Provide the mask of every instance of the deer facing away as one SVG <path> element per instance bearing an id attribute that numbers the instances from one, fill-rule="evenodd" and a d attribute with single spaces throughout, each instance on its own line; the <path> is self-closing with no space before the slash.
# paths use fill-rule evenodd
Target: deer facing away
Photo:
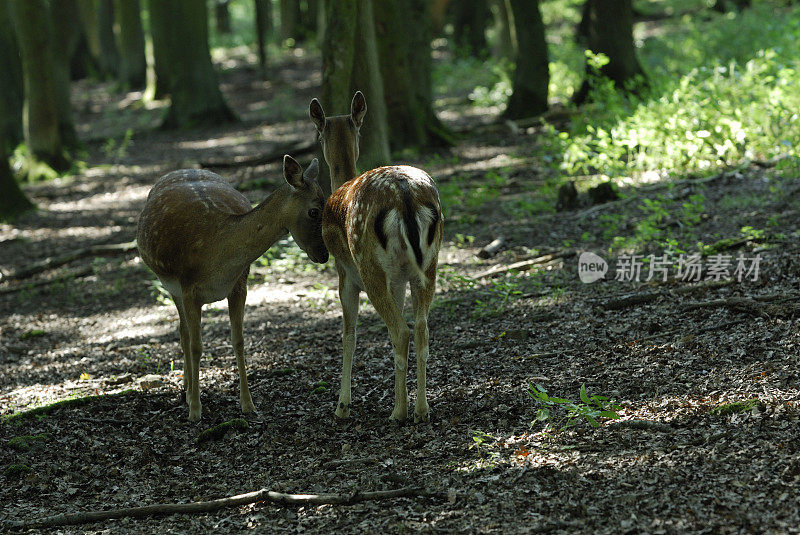
<path id="1" fill-rule="evenodd" d="M 245 196 L 218 175 L 204 170 L 187 169 L 171 172 L 160 178 L 152 188 L 139 219 L 137 239 L 141 257 L 171 294 L 179 314 L 179 331 L 184 360 L 184 385 L 190 421 L 200 420 L 199 371 L 202 348 L 200 323 L 202 305 L 227 298 L 231 325 L 231 338 L 238 366 L 241 408 L 244 413 L 255 411 L 247 383 L 242 326 L 250 264 L 288 231 L 313 262 L 325 263 L 329 257 L 320 232 L 325 197 L 317 182 L 318 162 L 314 159 L 304 174 L 298 162 L 286 155 L 283 164 L 285 183 L 254 208 Z"/>
<path id="2" fill-rule="evenodd" d="M 335 257 L 339 281 L 339 295 L 343 310 L 343 370 L 336 417 L 349 417 L 351 398 L 351 374 L 360 291 L 365 291 L 376 310 L 387 325 L 393 346 L 395 370 L 395 404 L 390 419 L 400 423 L 407 418 L 408 407 L 406 381 L 411 332 L 402 315 L 407 287 L 410 283 L 414 317 L 414 342 L 417 358 L 417 393 L 414 412 L 414 422 L 429 420 L 429 408 L 426 397 L 426 365 L 429 352 L 428 313 L 435 290 L 437 260 L 443 234 L 443 220 L 438 192 L 432 179 L 422 170 L 408 166 L 379 167 L 356 177 L 356 162 L 359 155 L 359 131 L 367 110 L 364 95 L 359 90 L 352 99 L 350 115 L 326 117 L 318 99 L 311 100 L 310 116 L 317 129 L 325 158 L 331 172 L 331 195 L 326 204 L 323 216 L 323 238 L 331 254 Z"/>

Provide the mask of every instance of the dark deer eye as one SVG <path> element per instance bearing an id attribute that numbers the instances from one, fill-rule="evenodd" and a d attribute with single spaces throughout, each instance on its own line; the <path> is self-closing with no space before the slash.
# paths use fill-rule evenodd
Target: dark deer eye
<path id="1" fill-rule="evenodd" d="M 308 217 L 315 220 L 320 218 L 320 210 L 316 208 L 313 208 L 308 211 Z"/>

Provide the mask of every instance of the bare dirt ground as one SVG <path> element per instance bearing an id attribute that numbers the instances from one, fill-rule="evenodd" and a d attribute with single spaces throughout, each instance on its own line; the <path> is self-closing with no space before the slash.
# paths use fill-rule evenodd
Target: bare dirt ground
<path id="1" fill-rule="evenodd" d="M 539 187 L 555 177 L 531 156 L 537 143 L 536 129 L 480 128 L 458 103 L 441 110 L 454 128 L 474 127 L 455 150 L 411 162 L 425 167 L 437 181 L 447 202 L 446 245 L 441 252 L 440 292 L 430 318 L 431 345 L 427 379 L 432 423 L 395 428 L 387 423 L 393 401 L 393 365 L 387 330 L 368 304 L 362 306 L 353 379 L 353 408 L 348 422 L 334 420 L 340 370 L 340 312 L 332 263 L 320 271 L 284 242 L 253 273 L 244 323 L 251 390 L 258 410 L 245 429 L 199 444 L 201 431 L 239 416 L 237 378 L 224 302 L 207 306 L 203 316 L 202 423 L 189 423 L 182 393 L 182 367 L 174 306 L 158 302 L 152 275 L 134 254 L 83 258 L 27 279 L 0 284 L 0 414 L 9 415 L 65 399 L 83 400 L 0 423 L 0 523 L 65 512 L 212 499 L 264 488 L 293 493 L 352 492 L 418 487 L 432 495 L 350 505 L 280 506 L 264 502 L 207 513 L 116 520 L 59 529 L 63 533 L 175 533 L 265 531 L 337 533 L 472 532 L 501 533 L 800 533 L 800 357 L 797 168 L 748 165 L 702 183 L 680 176 L 677 187 L 622 187 L 639 200 L 559 213 L 516 209 L 541 200 Z M 320 81 L 316 59 L 299 58 L 276 67 L 269 83 L 258 81 L 249 70 L 233 69 L 223 74 L 224 91 L 244 122 L 207 131 L 153 132 L 160 109 L 139 107 L 132 98 L 87 84 L 75 89 L 81 134 L 87 145 L 86 169 L 74 177 L 26 188 L 41 209 L 0 230 L 0 269 L 7 274 L 46 258 L 91 245 L 133 240 L 138 213 L 153 181 L 165 172 L 211 159 L 264 153 L 281 144 L 314 138 L 306 107 Z M 634 235 L 642 218 L 641 198 L 661 198 L 671 213 L 658 224 L 682 233 L 681 202 L 698 192 L 706 196 L 701 216 L 691 229 L 706 245 L 731 237 L 720 253 L 735 256 L 762 257 L 757 280 L 648 283 L 613 281 L 581 284 L 576 253 L 590 249 L 608 258 L 610 213 L 618 235 Z M 535 421 L 541 407 L 529 393 L 534 384 L 577 403 L 580 387 L 618 401 L 621 419 L 565 427 L 566 409 L 555 408 L 549 421 Z M 281 181 L 278 163 L 219 170 L 257 201 Z M 486 270 L 556 252 L 555 256 L 506 277 L 481 276 Z M 508 240 L 508 248 L 490 260 L 479 260 L 474 253 L 499 234 Z M 474 201 L 491 173 L 503 177 L 496 192 Z M 741 236 L 740 227 L 766 230 Z"/>

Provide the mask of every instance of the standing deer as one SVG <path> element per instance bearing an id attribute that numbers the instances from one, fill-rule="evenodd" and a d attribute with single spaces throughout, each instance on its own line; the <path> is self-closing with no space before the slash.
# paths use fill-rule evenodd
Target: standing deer
<path id="1" fill-rule="evenodd" d="M 399 423 L 407 418 L 408 407 L 406 381 L 410 335 L 410 330 L 403 317 L 406 287 L 410 283 L 414 314 L 414 341 L 417 357 L 417 393 L 414 414 L 415 423 L 429 420 L 429 409 L 426 397 L 426 365 L 429 352 L 427 317 L 435 289 L 437 261 L 443 234 L 443 220 L 438 192 L 431 177 L 422 170 L 408 166 L 390 166 L 377 168 L 356 177 L 356 164 L 359 154 L 359 131 L 367 109 L 364 95 L 359 90 L 352 99 L 350 115 L 327 117 L 317 99 L 310 101 L 310 116 L 318 131 L 324 157 L 330 169 L 332 194 L 327 201 L 323 215 L 323 238 L 328 249 L 335 258 L 339 281 L 339 295 L 343 310 L 343 370 L 336 417 L 349 417 L 351 398 L 351 374 L 360 291 L 364 290 L 378 313 L 387 325 L 394 350 L 395 376 L 395 405 L 390 419 Z"/>
<path id="2" fill-rule="evenodd" d="M 247 384 L 242 326 L 250 265 L 288 231 L 313 262 L 325 263 L 329 257 L 321 235 L 322 212 L 324 207 L 324 195 L 316 180 L 319 170 L 316 158 L 305 172 L 294 159 L 286 154 L 283 164 L 285 183 L 254 208 L 243 194 L 234 189 L 225 179 L 209 171 L 189 169 L 174 171 L 160 178 L 150 192 L 139 220 L 137 239 L 141 258 L 154 272 L 171 295 L 178 311 L 180 340 L 184 358 L 184 384 L 191 422 L 201 419 L 201 404 L 199 394 L 199 371 L 202 348 L 200 323 L 202 304 L 228 299 L 232 343 L 237 361 L 242 412 L 249 413 L 255 410 Z"/>

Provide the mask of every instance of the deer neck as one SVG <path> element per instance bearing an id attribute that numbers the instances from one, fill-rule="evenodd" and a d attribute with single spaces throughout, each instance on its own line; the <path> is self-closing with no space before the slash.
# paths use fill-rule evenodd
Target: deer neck
<path id="1" fill-rule="evenodd" d="M 276 190 L 249 212 L 238 216 L 233 216 L 229 229 L 228 243 L 236 244 L 235 256 L 250 263 L 259 257 L 271 246 L 283 236 L 288 233 L 288 226 L 284 213 L 291 186 L 285 185 Z"/>
<path id="2" fill-rule="evenodd" d="M 346 158 L 341 163 L 331 166 L 331 191 L 334 191 L 347 181 L 351 180 L 357 176 L 356 162 L 354 158 Z"/>

